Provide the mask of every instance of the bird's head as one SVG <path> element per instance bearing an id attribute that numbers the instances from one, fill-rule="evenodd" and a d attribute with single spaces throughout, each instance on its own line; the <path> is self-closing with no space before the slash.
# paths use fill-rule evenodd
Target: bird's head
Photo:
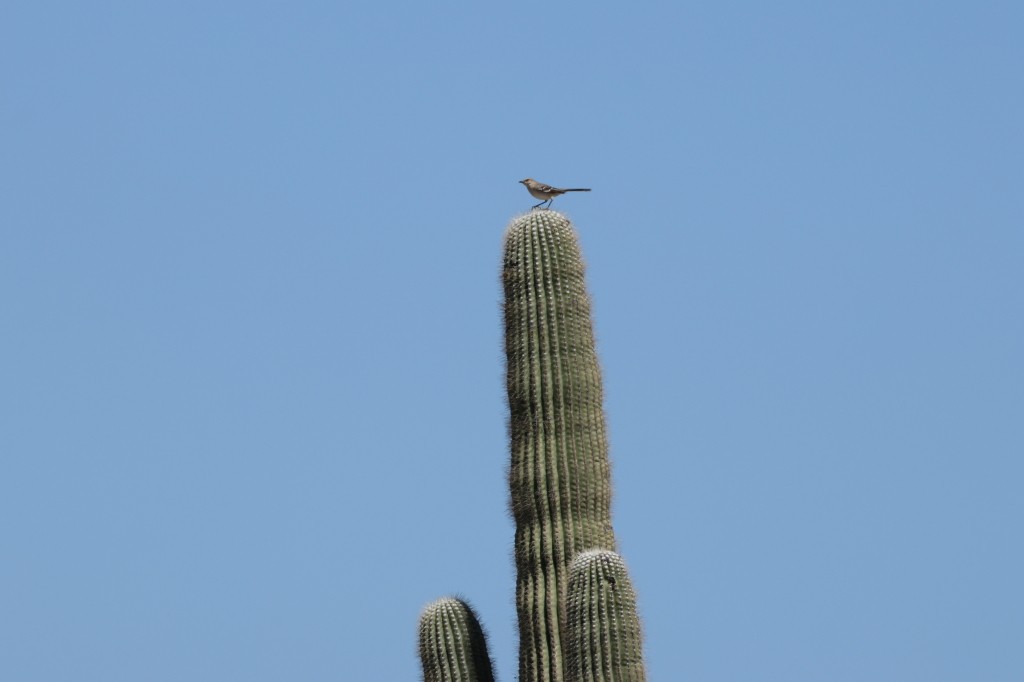
<path id="1" fill-rule="evenodd" d="M 526 179 L 520 180 L 519 183 L 522 184 L 526 184 L 533 181 L 531 180 L 533 179 L 527 178 Z"/>

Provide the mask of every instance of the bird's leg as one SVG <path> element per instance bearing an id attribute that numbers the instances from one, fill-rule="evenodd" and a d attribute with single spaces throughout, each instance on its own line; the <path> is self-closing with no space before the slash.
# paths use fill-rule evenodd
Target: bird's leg
<path id="1" fill-rule="evenodd" d="M 541 202 L 531 207 L 531 210 L 535 210 L 546 202 L 546 199 L 545 201 L 541 201 Z"/>

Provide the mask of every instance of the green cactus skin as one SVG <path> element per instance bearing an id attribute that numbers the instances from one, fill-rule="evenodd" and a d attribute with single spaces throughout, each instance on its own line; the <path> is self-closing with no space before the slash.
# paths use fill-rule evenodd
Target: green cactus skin
<path id="1" fill-rule="evenodd" d="M 604 550 L 594 550 L 581 553 L 571 562 L 567 601 L 567 637 L 566 642 L 567 682 L 646 682 L 642 653 L 642 636 L 636 605 L 636 596 L 625 564 L 616 553 Z"/>
<path id="2" fill-rule="evenodd" d="M 578 240 L 569 219 L 556 211 L 532 211 L 513 220 L 505 232 L 503 271 L 507 387 L 510 412 L 511 464 L 509 473 L 512 512 L 516 526 L 514 546 L 517 571 L 516 599 L 520 634 L 519 682 L 562 682 L 566 668 L 562 646 L 569 561 L 579 552 L 591 548 L 616 549 L 610 516 L 611 488 L 601 380 Z"/>
<path id="3" fill-rule="evenodd" d="M 419 650 L 424 682 L 495 682 L 488 653 L 485 635 L 473 610 L 464 600 L 447 596 L 428 605 L 422 611 L 419 624 Z"/>

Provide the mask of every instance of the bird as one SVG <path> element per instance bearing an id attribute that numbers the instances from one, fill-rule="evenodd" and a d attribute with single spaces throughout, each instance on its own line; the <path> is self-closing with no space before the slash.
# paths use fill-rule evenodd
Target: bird
<path id="1" fill-rule="evenodd" d="M 568 192 L 587 192 L 592 191 L 588 188 L 557 188 L 537 181 L 530 178 L 527 178 L 518 182 L 524 185 L 532 196 L 542 200 L 542 201 L 531 208 L 533 210 L 547 203 L 549 208 L 554 198 Z"/>

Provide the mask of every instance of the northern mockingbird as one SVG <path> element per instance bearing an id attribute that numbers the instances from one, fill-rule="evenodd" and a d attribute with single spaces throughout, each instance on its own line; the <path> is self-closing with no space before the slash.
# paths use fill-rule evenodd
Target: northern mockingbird
<path id="1" fill-rule="evenodd" d="M 546 184 L 528 178 L 518 182 L 524 185 L 532 196 L 542 200 L 541 202 L 531 208 L 531 210 L 535 209 L 547 202 L 549 208 L 554 198 L 568 192 L 587 192 L 592 191 L 588 188 L 556 188 Z"/>

